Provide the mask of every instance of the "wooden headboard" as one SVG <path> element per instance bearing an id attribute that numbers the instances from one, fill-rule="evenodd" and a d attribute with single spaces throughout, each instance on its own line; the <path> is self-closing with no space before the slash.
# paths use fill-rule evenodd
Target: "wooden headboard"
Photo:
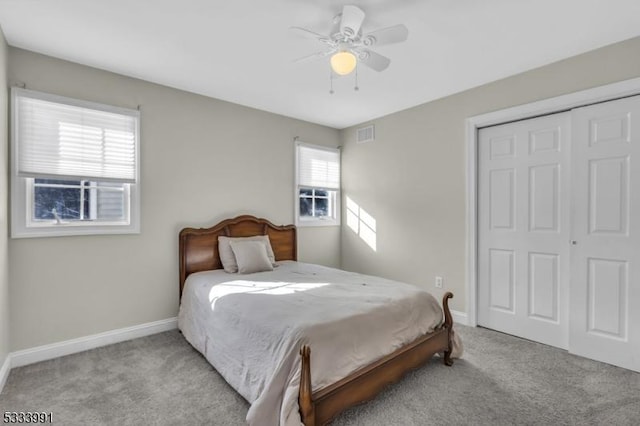
<path id="1" fill-rule="evenodd" d="M 245 237 L 259 235 L 268 235 L 274 252 L 276 261 L 287 260 L 297 260 L 297 249 L 296 229 L 295 225 L 278 226 L 265 219 L 248 215 L 244 215 L 225 220 L 209 228 L 183 228 L 179 234 L 179 260 L 180 282 L 180 298 L 182 293 L 185 280 L 191 273 L 222 268 L 218 251 L 218 236 L 237 237 Z"/>

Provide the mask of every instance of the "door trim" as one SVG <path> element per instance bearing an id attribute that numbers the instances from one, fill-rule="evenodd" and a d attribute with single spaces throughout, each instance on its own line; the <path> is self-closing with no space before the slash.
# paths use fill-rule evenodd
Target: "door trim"
<path id="1" fill-rule="evenodd" d="M 477 261 L 477 202 L 478 130 L 481 128 L 570 110 L 575 108 L 640 94 L 640 78 L 635 78 L 547 99 L 470 117 L 465 120 L 466 137 L 466 272 L 467 306 L 467 325 L 475 327 L 477 323 L 477 274 L 478 270 Z"/>

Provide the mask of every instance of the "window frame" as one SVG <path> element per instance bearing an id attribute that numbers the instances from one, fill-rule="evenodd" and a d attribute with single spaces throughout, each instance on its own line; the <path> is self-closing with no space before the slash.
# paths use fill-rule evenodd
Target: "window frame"
<path id="1" fill-rule="evenodd" d="M 125 234 L 140 234 L 140 110 L 129 109 L 19 88 L 11 88 L 11 130 L 10 134 L 11 144 L 10 198 L 11 208 L 11 239 L 63 236 Z M 64 221 L 58 224 L 54 219 L 50 222 L 33 220 L 34 205 L 33 200 L 35 178 L 18 176 L 18 139 L 17 130 L 18 126 L 17 101 L 19 96 L 26 92 L 31 96 L 40 99 L 61 104 L 93 109 L 112 113 L 129 115 L 135 117 L 135 152 L 136 172 L 135 183 L 124 183 L 125 195 L 124 199 L 125 221 L 94 221 L 90 220 L 82 221 Z M 87 178 L 83 180 L 103 182 L 94 178 Z M 67 180 L 63 177 L 51 176 L 49 178 Z"/>
<path id="2" fill-rule="evenodd" d="M 325 146 L 305 143 L 297 140 L 295 142 L 295 176 L 294 199 L 294 215 L 295 225 L 299 227 L 317 227 L 340 226 L 341 222 L 341 182 L 339 188 L 326 188 L 314 186 L 300 185 L 299 180 L 299 147 L 302 146 L 314 149 L 334 152 L 338 152 L 340 159 L 340 176 L 342 175 L 341 164 L 341 153 L 339 148 Z M 333 207 L 334 212 L 332 216 L 322 217 L 300 217 L 300 191 L 304 189 L 309 190 L 318 190 L 327 191 L 330 205 L 333 197 L 335 200 Z M 333 196 L 329 195 L 333 192 Z"/>
<path id="3" fill-rule="evenodd" d="M 123 209 L 125 219 L 130 217 L 130 184 L 122 184 L 122 188 L 99 187 L 98 184 L 105 183 L 101 181 L 87 180 L 80 180 L 80 185 L 69 187 L 66 188 L 80 191 L 80 217 L 84 216 L 84 206 L 82 205 L 84 200 L 84 190 L 90 191 L 89 204 L 89 216 L 97 214 L 98 206 L 97 193 L 100 188 L 104 190 L 123 193 Z M 63 221 L 72 222 L 80 226 L 86 226 L 92 224 L 104 226 L 115 226 L 123 224 L 124 220 L 107 220 L 89 217 L 90 218 L 72 219 L 60 219 Z M 27 213 L 27 227 L 36 227 L 51 226 L 51 219 L 35 219 L 35 203 L 26 203 Z M 62 187 L 62 184 L 40 184 L 36 182 L 37 178 L 24 178 L 28 180 L 25 182 L 27 191 L 26 196 L 28 200 L 35 200 L 35 189 L 38 187 Z M 56 223 L 56 226 L 60 225 Z"/>

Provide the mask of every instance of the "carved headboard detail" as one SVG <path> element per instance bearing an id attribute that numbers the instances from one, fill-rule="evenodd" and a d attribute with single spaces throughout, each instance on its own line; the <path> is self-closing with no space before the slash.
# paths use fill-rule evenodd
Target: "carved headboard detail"
<path id="1" fill-rule="evenodd" d="M 245 237 L 259 235 L 268 235 L 274 252 L 276 261 L 287 260 L 297 260 L 297 246 L 296 227 L 292 225 L 278 226 L 265 219 L 247 215 L 244 215 L 225 220 L 209 228 L 183 228 L 179 234 L 179 260 L 180 282 L 180 298 L 182 293 L 185 280 L 191 273 L 222 268 L 218 251 L 218 236 L 239 237 Z"/>

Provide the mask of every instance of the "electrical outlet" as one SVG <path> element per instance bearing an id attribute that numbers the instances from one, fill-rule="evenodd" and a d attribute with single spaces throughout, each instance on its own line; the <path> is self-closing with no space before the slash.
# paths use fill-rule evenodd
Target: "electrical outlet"
<path id="1" fill-rule="evenodd" d="M 439 276 L 436 276 L 435 279 L 435 287 L 438 288 L 443 288 L 443 277 Z"/>

